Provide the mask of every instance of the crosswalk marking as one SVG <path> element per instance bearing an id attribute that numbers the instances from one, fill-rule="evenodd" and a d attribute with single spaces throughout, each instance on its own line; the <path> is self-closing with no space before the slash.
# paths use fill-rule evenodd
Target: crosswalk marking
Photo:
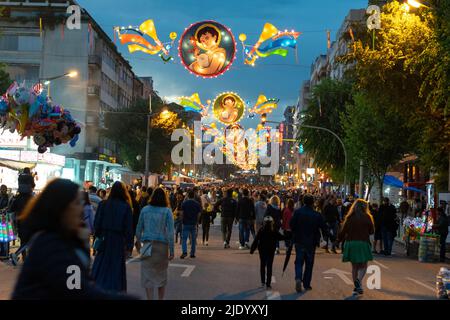
<path id="1" fill-rule="evenodd" d="M 266 291 L 266 299 L 269 300 L 281 300 L 281 296 L 279 292 L 277 291 Z"/>
<path id="2" fill-rule="evenodd" d="M 431 291 L 435 292 L 435 288 L 432 287 L 424 283 L 409 277 L 406 278 L 406 279 L 411 281 L 421 286 L 430 290 Z"/>
<path id="3" fill-rule="evenodd" d="M 389 269 L 389 267 L 388 267 L 380 262 L 379 262 L 375 260 L 373 260 L 373 264 L 374 263 L 385 269 Z"/>

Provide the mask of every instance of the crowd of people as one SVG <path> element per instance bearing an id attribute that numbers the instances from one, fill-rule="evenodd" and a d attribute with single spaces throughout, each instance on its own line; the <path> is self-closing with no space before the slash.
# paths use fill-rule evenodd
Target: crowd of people
<path id="1" fill-rule="evenodd" d="M 197 239 L 201 239 L 201 245 L 209 246 L 211 224 L 220 224 L 224 251 L 231 248 L 233 225 L 238 225 L 239 241 L 236 249 L 259 253 L 261 284 L 270 290 L 274 257 L 279 253 L 283 242 L 286 251 L 295 250 L 295 287 L 298 292 L 311 289 L 315 251 L 319 247 L 332 254 L 342 253 L 342 262 L 351 262 L 355 294 L 363 294 L 362 282 L 369 261 L 373 259 L 373 254 L 391 255 L 393 242 L 400 224 L 396 208 L 385 198 L 381 206 L 348 196 L 343 198 L 337 193 L 307 193 L 297 189 L 281 190 L 271 186 L 239 185 L 196 187 L 186 190 L 127 186 L 121 182 L 115 182 L 110 189 L 98 190 L 92 185 L 80 190 L 79 186 L 68 180 L 55 178 L 38 195 L 34 195 L 30 171 L 26 170 L 19 179 L 19 193 L 11 200 L 5 198 L 5 186 L 0 187 L 0 204 L 16 214 L 16 226 L 22 247 L 10 256 L 15 265 L 21 254 L 24 261 L 13 295 L 13 299 L 58 298 L 131 299 L 127 294 L 126 262 L 136 248 L 141 265 L 141 282 L 148 299 L 153 299 L 156 290 L 158 299 L 164 299 L 169 263 L 174 257 L 176 244 L 181 246 L 181 259 L 195 259 L 197 254 Z M 66 269 L 68 265 L 78 265 L 81 269 L 82 290 L 67 290 L 67 276 Z M 94 259 L 91 267 L 91 255 Z"/>

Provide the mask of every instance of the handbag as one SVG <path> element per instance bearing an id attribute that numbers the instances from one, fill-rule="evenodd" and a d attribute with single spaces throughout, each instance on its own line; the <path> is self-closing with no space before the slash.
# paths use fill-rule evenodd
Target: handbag
<path id="1" fill-rule="evenodd" d="M 152 249 L 153 241 L 144 241 L 144 243 L 141 249 L 140 250 L 140 259 L 143 259 L 148 258 L 152 256 Z M 167 214 L 166 217 L 165 222 L 167 222 Z"/>
<path id="2" fill-rule="evenodd" d="M 104 250 L 105 246 L 105 241 L 104 236 L 95 236 L 95 239 L 92 246 L 93 250 L 100 252 Z M 102 203 L 100 203 L 97 212 L 100 216 L 99 219 L 99 223 L 100 229 L 102 226 L 103 218 L 104 216 L 103 207 Z"/>
<path id="3" fill-rule="evenodd" d="M 145 241 L 144 244 L 140 250 L 140 258 L 142 259 L 147 258 L 152 256 L 152 241 Z"/>

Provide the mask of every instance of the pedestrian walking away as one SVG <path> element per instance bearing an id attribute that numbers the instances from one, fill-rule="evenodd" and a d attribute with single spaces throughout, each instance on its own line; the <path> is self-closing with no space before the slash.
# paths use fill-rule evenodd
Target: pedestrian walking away
<path id="1" fill-rule="evenodd" d="M 221 212 L 221 228 L 224 245 L 224 249 L 230 248 L 230 241 L 232 233 L 233 223 L 236 217 L 237 213 L 237 201 L 233 197 L 233 189 L 229 188 L 226 192 L 226 196 L 218 201 L 215 206 L 215 210 Z"/>
<path id="2" fill-rule="evenodd" d="M 195 200 L 195 193 L 192 189 L 188 193 L 188 198 L 183 202 L 182 207 L 183 214 L 182 247 L 182 255 L 179 257 L 182 259 L 186 258 L 188 249 L 187 246 L 187 241 L 190 237 L 191 244 L 190 257 L 195 258 L 196 249 L 197 233 L 197 226 L 199 221 L 199 217 L 201 212 L 201 204 Z"/>
<path id="3" fill-rule="evenodd" d="M 260 261 L 260 270 L 261 284 L 267 288 L 267 289 L 271 289 L 272 273 L 273 265 L 277 242 L 285 239 L 285 237 L 274 229 L 274 219 L 270 216 L 265 216 L 263 227 L 258 231 L 255 239 L 252 244 L 250 252 L 252 255 L 256 249 L 258 249 Z"/>
<path id="4" fill-rule="evenodd" d="M 281 202 L 279 196 L 275 195 L 270 198 L 269 203 L 266 210 L 265 216 L 270 216 L 273 218 L 274 222 L 274 227 L 277 232 L 279 231 L 281 227 L 282 215 L 280 207 Z M 277 242 L 276 249 L 276 254 L 280 254 L 279 246 L 279 242 Z"/>
<path id="5" fill-rule="evenodd" d="M 361 199 L 357 199 L 352 206 L 344 222 L 343 227 L 339 235 L 339 239 L 345 239 L 343 258 L 343 262 L 351 262 L 352 266 L 352 275 L 355 286 L 353 292 L 355 294 L 363 294 L 362 282 L 367 270 L 367 262 L 373 260 L 370 241 L 370 235 L 374 234 L 374 222 L 369 210 L 369 206 L 367 202 Z"/>
<path id="6" fill-rule="evenodd" d="M 167 282 L 167 272 L 170 260 L 174 259 L 174 224 L 172 211 L 170 207 L 170 203 L 166 193 L 162 188 L 156 188 L 151 196 L 149 204 L 142 209 L 136 231 L 136 237 L 138 242 L 143 242 L 144 244 L 141 249 L 141 285 L 145 288 L 148 300 L 153 300 L 154 288 L 158 288 L 158 299 L 163 301 Z"/>
<path id="7" fill-rule="evenodd" d="M 94 221 L 95 236 L 94 247 L 96 254 L 92 269 L 92 273 L 97 285 L 106 290 L 114 292 L 126 292 L 127 288 L 126 269 L 126 258 L 130 256 L 134 245 L 133 238 L 131 199 L 125 185 L 121 182 L 117 181 L 113 185 L 107 200 L 100 203 Z"/>
<path id="8" fill-rule="evenodd" d="M 315 253 L 316 248 L 320 242 L 320 231 L 326 235 L 328 231 L 324 220 L 321 214 L 313 209 L 314 203 L 314 197 L 308 193 L 303 199 L 304 205 L 302 208 L 296 209 L 290 223 L 296 252 L 295 269 L 296 291 L 301 293 L 302 289 L 302 284 L 307 291 L 312 289 L 311 284 Z"/>
<path id="9" fill-rule="evenodd" d="M 250 249 L 249 243 L 249 239 L 251 228 L 250 223 L 255 220 L 255 209 L 254 205 L 253 200 L 249 197 L 250 193 L 248 189 L 244 189 L 242 194 L 242 198 L 238 201 L 237 210 L 237 219 L 239 223 L 239 237 L 240 245 L 239 249 L 241 250 L 246 249 Z"/>

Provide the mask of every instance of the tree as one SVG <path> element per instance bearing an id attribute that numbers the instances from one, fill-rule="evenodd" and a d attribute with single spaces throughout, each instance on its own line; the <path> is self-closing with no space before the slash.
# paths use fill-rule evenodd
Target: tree
<path id="1" fill-rule="evenodd" d="M 383 183 L 384 177 L 390 166 L 401 160 L 403 156 L 409 149 L 409 131 L 403 130 L 404 124 L 404 117 L 398 113 L 388 113 L 389 108 L 384 109 L 379 106 L 376 99 L 370 98 L 362 94 L 355 94 L 355 99 L 354 104 L 348 106 L 346 115 L 342 115 L 342 122 L 345 133 L 345 140 L 346 144 L 354 155 L 358 158 L 363 160 L 370 173 L 378 182 L 380 194 L 380 202 L 382 197 Z"/>
<path id="2" fill-rule="evenodd" d="M 0 64 L 0 95 L 5 93 L 8 88 L 11 84 L 12 80 L 10 78 L 8 73 L 6 72 L 4 64 Z"/>
<path id="3" fill-rule="evenodd" d="M 298 122 L 308 125 L 327 128 L 343 139 L 344 133 L 341 121 L 341 114 L 346 112 L 346 105 L 352 102 L 352 84 L 346 81 L 342 81 L 326 79 L 313 88 L 312 92 L 312 96 L 304 112 Z M 330 174 L 334 180 L 343 182 L 344 174 L 345 158 L 343 149 L 339 141 L 332 135 L 325 131 L 305 127 L 301 127 L 298 138 L 305 151 L 312 155 L 317 166 Z M 349 154 L 349 166 L 347 176 L 356 177 L 357 173 L 355 163 L 356 163 L 351 154 Z"/>
<path id="4" fill-rule="evenodd" d="M 367 114 L 362 113 L 361 116 L 378 117 L 380 125 L 388 124 L 396 126 L 396 131 L 391 131 L 392 137 L 380 137 L 388 150 L 401 150 L 405 152 L 418 154 L 423 164 L 428 162 L 428 168 L 446 162 L 438 159 L 448 159 L 449 125 L 445 115 L 445 104 L 448 100 L 448 50 L 443 50 L 438 40 L 439 36 L 433 27 L 434 16 L 428 11 L 407 12 L 402 4 L 396 1 L 384 5 L 381 17 L 383 28 L 376 33 L 376 43 L 375 50 L 365 36 L 355 42 L 354 49 L 340 60 L 355 67 L 349 70 L 350 76 L 355 81 L 354 92 L 360 96 L 358 102 L 352 107 L 351 112 L 360 112 L 364 105 L 370 106 Z M 371 169 L 380 183 L 381 170 L 372 165 Z M 347 139 L 355 143 L 355 137 L 348 137 L 352 133 L 348 124 Z M 399 159 L 395 153 L 391 158 L 391 166 Z M 377 141 L 367 140 L 368 147 Z M 384 146 L 379 151 L 384 154 Z M 356 145 L 362 148 L 361 144 Z"/>
<path id="5" fill-rule="evenodd" d="M 450 190 L 450 0 L 434 0 L 430 8 L 420 12 L 427 17 L 428 24 L 433 31 L 433 37 L 428 46 L 417 62 L 416 69 L 423 74 L 425 78 L 421 88 L 421 93 L 426 97 L 426 103 L 421 116 L 424 125 L 423 138 L 420 145 L 421 162 L 428 168 L 433 169 L 437 174 L 436 181 L 439 189 L 444 190 Z"/>
<path id="6" fill-rule="evenodd" d="M 120 160 L 134 171 L 143 172 L 145 168 L 145 153 L 146 149 L 148 102 L 147 100 L 138 100 L 128 108 L 106 113 L 105 118 L 105 128 L 100 134 L 116 143 Z M 186 122 L 194 116 L 193 114 L 184 112 L 182 107 L 176 104 L 167 105 L 157 96 L 152 96 L 152 106 L 153 114 L 150 141 L 150 146 L 149 167 L 150 171 L 159 173 L 163 171 L 167 172 L 171 162 L 170 156 L 171 150 L 175 143 L 171 141 L 170 137 L 173 130 L 180 127 L 182 122 Z"/>

